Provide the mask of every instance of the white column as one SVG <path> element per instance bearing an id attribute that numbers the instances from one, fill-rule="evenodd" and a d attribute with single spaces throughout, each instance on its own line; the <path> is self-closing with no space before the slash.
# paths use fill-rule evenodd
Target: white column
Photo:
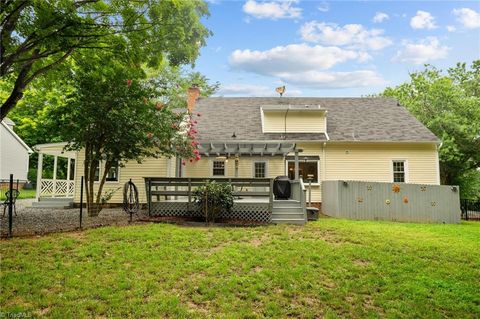
<path id="1" fill-rule="evenodd" d="M 67 165 L 67 181 L 71 180 L 70 179 L 71 167 L 70 169 L 71 164 L 71 160 L 72 159 L 68 158 Z"/>
<path id="2" fill-rule="evenodd" d="M 54 162 L 53 179 L 53 188 L 52 197 L 55 197 L 56 193 L 56 188 L 57 170 L 58 157 L 56 154 L 54 157 Z"/>
<path id="3" fill-rule="evenodd" d="M 41 191 L 42 172 L 43 170 L 43 153 L 39 153 L 38 157 L 37 170 L 37 176 L 36 195 L 36 200 L 38 201 L 40 197 Z"/>
<path id="4" fill-rule="evenodd" d="M 71 164 L 71 160 L 69 156 L 67 163 L 67 192 L 66 197 L 68 197 L 70 193 L 70 176 L 71 170 L 70 168 Z"/>

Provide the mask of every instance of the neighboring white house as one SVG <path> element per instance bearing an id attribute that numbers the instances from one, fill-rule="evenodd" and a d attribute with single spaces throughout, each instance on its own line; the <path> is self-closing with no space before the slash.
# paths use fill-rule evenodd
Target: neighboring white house
<path id="1" fill-rule="evenodd" d="M 14 174 L 14 179 L 27 180 L 29 165 L 29 155 L 34 152 L 26 144 L 13 130 L 14 122 L 7 118 L 1 122 L 0 129 L 0 179 L 9 179 L 10 174 Z"/>

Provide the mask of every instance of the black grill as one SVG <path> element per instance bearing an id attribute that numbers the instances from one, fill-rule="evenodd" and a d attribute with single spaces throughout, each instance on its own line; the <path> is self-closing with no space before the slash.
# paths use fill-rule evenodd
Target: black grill
<path id="1" fill-rule="evenodd" d="M 274 179 L 273 188 L 273 192 L 276 200 L 277 199 L 289 199 L 291 195 L 291 188 L 290 181 L 288 177 L 289 176 L 279 176 Z"/>

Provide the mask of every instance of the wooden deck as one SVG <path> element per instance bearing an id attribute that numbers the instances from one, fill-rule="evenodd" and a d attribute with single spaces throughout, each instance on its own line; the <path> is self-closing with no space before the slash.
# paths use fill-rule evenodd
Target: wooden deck
<path id="1" fill-rule="evenodd" d="M 149 216 L 172 216 L 199 217 L 203 216 L 203 212 L 194 202 L 193 193 L 198 187 L 203 185 L 207 180 L 228 183 L 233 186 L 235 199 L 233 209 L 229 212 L 221 212 L 219 218 L 249 220 L 263 222 L 282 223 L 305 224 L 306 220 L 306 213 L 305 188 L 301 179 L 292 181 L 292 195 L 290 200 L 273 200 L 273 179 L 263 178 L 153 178 L 145 177 Z"/>
<path id="2" fill-rule="evenodd" d="M 205 184 L 207 180 L 223 183 L 228 183 L 233 186 L 235 199 L 233 209 L 229 212 L 222 212 L 219 217 L 224 218 L 239 219 L 266 222 L 270 222 L 271 220 L 273 205 L 273 179 L 263 178 L 152 178 L 146 177 L 145 180 L 147 193 L 148 211 L 151 216 L 203 216 L 200 208 L 194 203 L 193 192 L 199 187 Z"/>

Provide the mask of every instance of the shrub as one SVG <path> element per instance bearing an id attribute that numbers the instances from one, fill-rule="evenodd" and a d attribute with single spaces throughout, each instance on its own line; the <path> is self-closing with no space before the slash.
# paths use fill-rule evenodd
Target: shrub
<path id="1" fill-rule="evenodd" d="M 230 212 L 233 206 L 234 201 L 233 190 L 233 186 L 228 183 L 218 183 L 214 181 L 209 181 L 207 180 L 205 184 L 201 186 L 196 190 L 194 192 L 194 201 L 202 210 L 204 214 L 206 222 L 214 222 L 217 216 L 224 210 Z"/>

